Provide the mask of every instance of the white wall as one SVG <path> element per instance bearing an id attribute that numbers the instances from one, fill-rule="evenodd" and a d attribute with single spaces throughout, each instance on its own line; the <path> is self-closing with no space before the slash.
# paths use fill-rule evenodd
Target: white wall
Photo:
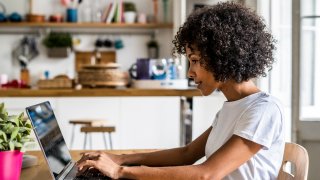
<path id="1" fill-rule="evenodd" d="M 146 44 L 150 39 L 150 34 L 142 35 L 127 34 L 115 35 L 108 35 L 107 33 L 102 35 L 75 35 L 73 36 L 81 39 L 81 43 L 79 47 L 82 50 L 93 50 L 95 40 L 99 37 L 114 40 L 118 38 L 122 39 L 124 44 L 124 48 L 117 51 L 116 61 L 122 65 L 122 70 L 126 70 L 140 57 L 147 57 L 147 49 Z M 59 74 L 67 74 L 73 79 L 75 75 L 74 70 L 74 54 L 71 54 L 68 58 L 60 59 L 53 59 L 47 58 L 45 47 L 42 44 L 42 36 L 37 36 L 38 47 L 40 50 L 40 55 L 33 60 L 29 65 L 29 69 L 32 77 L 32 84 L 34 85 L 39 78 L 41 73 L 42 73 L 46 70 L 50 70 L 50 77 L 53 77 Z M 19 78 L 20 74 L 20 68 L 17 60 L 13 59 L 11 55 L 13 50 L 17 46 L 24 35 L 20 35 L 0 34 L 0 74 L 8 74 L 10 80 Z M 48 15 L 60 12 L 64 14 L 65 9 L 59 4 L 60 0 L 34 0 L 33 8 L 33 12 L 36 13 Z M 171 53 L 173 30 L 169 29 L 161 29 L 159 30 L 155 30 L 156 36 L 160 47 L 160 51 L 159 53 L 161 58 L 171 57 Z M 4 0 L 3 3 L 7 9 L 7 15 L 13 12 L 17 12 L 24 15 L 28 12 L 28 1 L 14 0 Z M 144 0 L 133 0 L 136 4 L 138 12 L 142 12 L 148 14 L 152 14 L 152 1 Z M 102 4 L 101 7 L 105 6 L 112 0 L 101 0 Z M 159 8 L 159 18 L 162 19 L 162 12 Z M 172 13 L 172 6 L 169 7 L 170 17 Z M 116 33 L 119 30 L 115 29 Z"/>

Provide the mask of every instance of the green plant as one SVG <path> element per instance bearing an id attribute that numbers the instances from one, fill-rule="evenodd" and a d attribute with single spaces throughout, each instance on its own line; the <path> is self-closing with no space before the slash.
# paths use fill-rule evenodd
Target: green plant
<path id="1" fill-rule="evenodd" d="M 32 128 L 31 124 L 29 120 L 24 120 L 24 115 L 23 111 L 20 115 L 8 115 L 8 113 L 3 102 L 0 105 L 0 151 L 15 150 L 19 150 L 23 152 L 25 147 L 26 143 L 33 141 L 33 140 L 34 139 L 30 138 L 30 135 Z"/>
<path id="2" fill-rule="evenodd" d="M 134 3 L 132 2 L 124 2 L 124 11 L 126 12 L 131 11 L 136 12 L 136 7 Z"/>
<path id="3" fill-rule="evenodd" d="M 68 47 L 72 47 L 72 38 L 70 34 L 71 33 L 57 32 L 52 32 L 48 34 L 43 41 L 43 44 L 48 48 L 57 48 Z"/>

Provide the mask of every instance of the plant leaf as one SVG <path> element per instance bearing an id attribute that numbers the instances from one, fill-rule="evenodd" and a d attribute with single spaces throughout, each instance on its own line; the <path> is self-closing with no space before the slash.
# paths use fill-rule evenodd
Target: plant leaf
<path id="1" fill-rule="evenodd" d="M 13 132 L 11 134 L 10 140 L 14 140 L 12 139 L 16 138 L 17 135 L 19 131 L 19 127 L 15 127 L 14 129 L 13 127 Z"/>
<path id="2" fill-rule="evenodd" d="M 19 121 L 18 116 L 14 115 L 13 116 L 9 116 L 9 121 L 13 123 L 17 126 L 19 127 Z"/>
<path id="3" fill-rule="evenodd" d="M 5 140 L 3 141 L 6 142 L 7 142 L 7 136 L 1 129 L 0 131 L 0 137 L 3 137 L 1 139 Z"/>
<path id="4" fill-rule="evenodd" d="M 10 140 L 9 145 L 11 151 L 14 150 L 14 144 L 12 140 L 11 142 Z"/>

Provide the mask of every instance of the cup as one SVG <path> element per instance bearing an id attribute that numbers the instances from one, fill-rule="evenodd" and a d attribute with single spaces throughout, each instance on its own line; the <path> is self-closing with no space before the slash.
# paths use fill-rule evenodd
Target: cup
<path id="1" fill-rule="evenodd" d="M 0 88 L 2 84 L 7 84 L 8 82 L 8 75 L 6 74 L 1 74 L 0 77 Z"/>
<path id="2" fill-rule="evenodd" d="M 150 60 L 147 58 L 141 58 L 137 59 L 136 63 L 135 63 L 130 67 L 129 71 L 131 78 L 139 80 L 151 79 L 150 64 Z"/>
<path id="3" fill-rule="evenodd" d="M 67 11 L 67 22 L 77 22 L 78 12 L 77 14 L 77 9 L 73 8 L 68 8 Z"/>

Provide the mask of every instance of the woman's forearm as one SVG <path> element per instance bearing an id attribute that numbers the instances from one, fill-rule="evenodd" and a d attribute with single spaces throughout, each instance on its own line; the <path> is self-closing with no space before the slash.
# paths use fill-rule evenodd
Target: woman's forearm
<path id="1" fill-rule="evenodd" d="M 218 175 L 216 177 L 211 173 L 209 174 L 210 171 L 204 171 L 204 168 L 200 165 L 190 165 L 189 166 L 185 166 L 163 167 L 148 167 L 144 166 L 134 167 L 121 167 L 119 170 L 119 178 L 127 178 L 131 179 L 148 180 L 150 179 L 155 180 L 161 180 L 166 179 L 175 180 L 202 179 L 206 180 L 207 179 L 219 179 Z"/>
<path id="2" fill-rule="evenodd" d="M 157 167 L 166 166 L 173 166 L 186 165 L 193 164 L 195 161 L 195 157 L 194 157 L 188 153 L 188 147 L 180 147 L 182 148 L 177 148 L 146 153 L 131 154 L 125 155 L 121 155 L 120 159 L 122 159 L 120 161 L 122 165 L 136 165 L 155 166 L 159 166 Z"/>

